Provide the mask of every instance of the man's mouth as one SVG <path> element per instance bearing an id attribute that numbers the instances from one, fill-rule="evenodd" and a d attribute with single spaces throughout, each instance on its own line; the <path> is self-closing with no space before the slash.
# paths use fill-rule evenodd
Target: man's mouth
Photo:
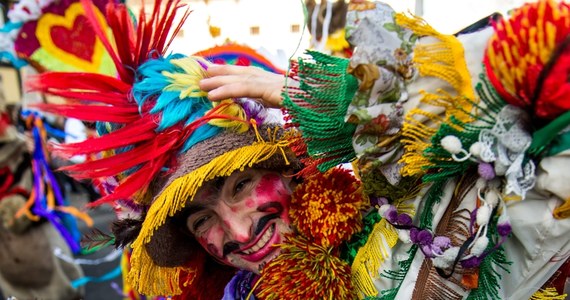
<path id="1" fill-rule="evenodd" d="M 280 242 L 280 236 L 276 232 L 276 224 L 274 223 L 267 227 L 263 233 L 262 233 L 254 244 L 244 249 L 239 252 L 243 259 L 252 262 L 258 262 L 264 259 L 269 255 L 274 252 L 277 248 L 272 246 Z"/>
<path id="2" fill-rule="evenodd" d="M 275 229 L 275 224 L 272 224 L 274 225 L 268 227 L 267 229 L 255 244 L 249 248 L 245 250 L 242 250 L 242 254 L 243 253 L 247 255 L 251 254 L 257 251 L 267 245 L 267 243 L 270 239 L 274 233 Z"/>

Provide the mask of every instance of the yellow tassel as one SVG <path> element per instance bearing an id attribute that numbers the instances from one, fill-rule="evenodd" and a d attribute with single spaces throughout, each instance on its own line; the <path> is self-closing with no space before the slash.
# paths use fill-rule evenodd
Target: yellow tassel
<path id="1" fill-rule="evenodd" d="M 395 17 L 396 22 L 400 25 L 411 30 L 418 35 L 423 36 L 433 36 L 441 41 L 438 43 L 427 45 L 418 45 L 414 50 L 414 62 L 419 66 L 418 70 L 422 76 L 433 76 L 438 77 L 450 83 L 459 94 L 470 99 L 475 99 L 475 92 L 473 88 L 470 74 L 465 61 L 465 55 L 463 47 L 454 35 L 445 35 L 438 32 L 418 17 L 411 18 L 399 12 Z"/>
<path id="2" fill-rule="evenodd" d="M 151 206 L 148 212 L 139 235 L 132 246 L 133 250 L 131 258 L 131 270 L 129 274 L 129 280 L 134 289 L 143 294 L 158 295 L 175 295 L 181 292 L 178 283 L 180 268 L 167 268 L 156 266 L 146 252 L 144 245 L 149 243 L 155 230 L 162 225 L 169 216 L 173 216 L 184 208 L 188 201 L 192 201 L 197 191 L 203 183 L 218 177 L 225 177 L 231 175 L 234 171 L 243 169 L 268 159 L 280 151 L 288 165 L 285 149 L 289 146 L 290 134 L 284 134 L 280 140 L 275 140 L 276 128 L 270 141 L 263 141 L 258 133 L 258 141 L 251 145 L 245 146 L 225 153 L 215 158 L 205 165 L 173 181 L 157 198 Z"/>
<path id="3" fill-rule="evenodd" d="M 381 265 L 389 254 L 387 249 L 394 247 L 398 240 L 398 235 L 394 228 L 385 219 L 381 219 L 374 227 L 365 245 L 360 248 L 352 264 L 352 282 L 355 289 L 359 295 L 367 297 L 370 296 L 376 296 L 378 293 L 374 285 L 373 278 L 377 278 L 377 273 Z"/>
<path id="4" fill-rule="evenodd" d="M 555 288 L 548 288 L 540 290 L 533 294 L 529 300 L 565 300 L 567 296 L 567 294 L 563 294 L 561 295 L 557 292 Z"/>
<path id="5" fill-rule="evenodd" d="M 144 245 L 140 246 L 133 245 L 133 251 L 131 257 L 131 267 L 127 279 L 127 283 L 136 291 L 144 295 L 177 295 L 182 293 L 179 283 L 180 272 L 183 268 L 179 267 L 170 268 L 157 266 L 159 265 L 154 264 L 144 247 Z"/>
<path id="6" fill-rule="evenodd" d="M 565 203 L 558 207 L 554 210 L 553 214 L 556 219 L 564 219 L 570 217 L 570 198 L 568 199 L 566 199 Z"/>
<path id="7" fill-rule="evenodd" d="M 402 131 L 402 142 L 405 146 L 406 150 L 400 161 L 404 163 L 404 167 L 401 171 L 403 176 L 411 176 L 423 173 L 423 168 L 431 165 L 428 159 L 421 154 L 426 148 L 430 146 L 428 142 L 430 137 L 436 133 L 436 129 L 430 127 L 415 119 L 414 116 L 424 115 L 432 122 L 441 122 L 441 118 L 437 115 L 433 115 L 419 109 L 412 109 L 406 116 Z"/>
<path id="8" fill-rule="evenodd" d="M 415 47 L 413 60 L 420 75 L 424 77 L 431 76 L 439 78 L 449 83 L 458 95 L 454 96 L 439 89 L 430 93 L 423 90 L 422 104 L 441 107 L 445 108 L 445 117 L 442 118 L 436 115 L 428 113 L 421 109 L 413 109 L 406 115 L 402 133 L 402 143 L 406 149 L 406 153 L 401 160 L 404 164 L 402 171 L 403 176 L 423 175 L 424 168 L 430 165 L 429 160 L 423 156 L 423 151 L 430 146 L 429 140 L 441 123 L 449 120 L 451 115 L 463 122 L 473 121 L 468 113 L 472 110 L 473 104 L 469 101 L 475 101 L 475 92 L 472 85 L 471 76 L 467 67 L 463 45 L 453 35 L 445 35 L 438 32 L 418 17 L 409 17 L 401 13 L 395 16 L 396 23 L 413 31 L 417 35 L 434 37 L 440 41 L 432 44 L 420 44 Z M 431 124 L 427 125 L 419 120 L 426 117 Z"/>

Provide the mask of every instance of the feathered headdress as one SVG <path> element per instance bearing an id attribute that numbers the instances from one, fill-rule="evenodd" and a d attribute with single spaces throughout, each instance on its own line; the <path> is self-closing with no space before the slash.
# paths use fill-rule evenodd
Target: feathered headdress
<path id="1" fill-rule="evenodd" d="M 194 196 L 198 188 L 205 182 L 255 165 L 275 169 L 285 167 L 296 160 L 288 149 L 290 133 L 280 129 L 278 125 L 265 125 L 262 107 L 252 101 L 227 99 L 219 102 L 210 102 L 198 85 L 210 63 L 206 59 L 175 54 L 166 55 L 166 49 L 182 24 L 174 24 L 175 13 L 182 7 L 179 1 L 166 1 L 156 0 L 154 10 L 148 19 L 142 10 L 137 25 L 133 24 L 127 8 L 123 4 L 108 3 L 106 11 L 106 21 L 112 32 L 112 38 L 107 36 L 94 12 L 93 5 L 89 0 L 82 0 L 86 15 L 117 68 L 117 77 L 91 73 L 43 73 L 29 85 L 35 90 L 69 99 L 66 105 L 38 105 L 39 109 L 87 121 L 97 121 L 100 136 L 79 143 L 54 146 L 55 152 L 67 156 L 85 154 L 98 157 L 91 161 L 62 168 L 76 178 L 101 180 L 110 191 L 89 206 L 118 203 L 138 207 L 142 213 L 135 233 L 136 239 L 132 244 L 131 268 L 128 276 L 130 285 L 145 295 L 174 295 L 182 293 L 179 282 L 200 284 L 198 277 L 207 263 L 203 256 L 187 247 L 199 247 L 186 240 L 188 236 L 182 235 L 174 218 Z M 188 18 L 189 10 L 184 9 L 181 22 Z M 117 241 L 122 247 L 130 241 Z"/>

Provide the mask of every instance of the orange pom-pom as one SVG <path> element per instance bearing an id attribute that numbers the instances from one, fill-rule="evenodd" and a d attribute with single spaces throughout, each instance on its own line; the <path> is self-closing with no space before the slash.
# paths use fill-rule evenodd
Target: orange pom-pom
<path id="1" fill-rule="evenodd" d="M 288 236 L 285 244 L 281 246 L 283 250 L 281 254 L 266 265 L 262 272 L 259 284 L 259 291 L 256 296 L 263 300 L 312 299 L 357 299 L 351 285 L 351 270 L 349 265 L 334 254 L 333 248 L 323 247 L 312 243 L 304 237 L 296 237 Z"/>
<path id="2" fill-rule="evenodd" d="M 360 230 L 362 226 L 361 209 L 363 205 L 363 197 L 357 180 L 347 169 L 334 168 L 324 173 L 319 173 L 311 177 L 298 187 L 293 194 L 290 209 L 290 214 L 292 222 L 297 228 L 300 234 L 306 237 L 312 242 L 325 247 L 336 247 Z"/>

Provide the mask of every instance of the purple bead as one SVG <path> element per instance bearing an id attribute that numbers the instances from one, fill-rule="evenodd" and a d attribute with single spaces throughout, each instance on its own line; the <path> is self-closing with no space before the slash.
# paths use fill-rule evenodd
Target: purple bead
<path id="1" fill-rule="evenodd" d="M 389 222 L 393 224 L 397 222 L 398 218 L 398 213 L 395 207 L 394 206 L 390 206 L 390 208 L 386 211 L 385 216 L 385 217 Z"/>
<path id="2" fill-rule="evenodd" d="M 422 245 L 421 247 L 422 251 L 426 257 L 434 258 L 433 257 L 435 256 L 432 251 L 431 246 L 432 245 Z"/>
<path id="3" fill-rule="evenodd" d="M 512 230 L 511 226 L 509 222 L 505 222 L 505 223 L 497 225 L 497 230 L 499 234 L 499 235 L 504 236 L 508 236 L 512 231 Z"/>
<path id="4" fill-rule="evenodd" d="M 417 235 L 417 239 L 419 244 L 422 245 L 428 245 L 432 243 L 433 237 L 432 239 L 432 235 L 429 231 L 425 230 L 421 230 Z"/>
<path id="5" fill-rule="evenodd" d="M 380 207 L 381 206 L 385 204 L 388 204 L 389 202 L 387 198 L 383 197 L 379 197 L 377 198 L 376 199 L 377 203 Z"/>
<path id="6" fill-rule="evenodd" d="M 439 248 L 446 249 L 450 247 L 451 245 L 451 241 L 448 237 L 444 236 L 436 236 L 433 240 L 434 247 L 435 246 Z"/>
<path id="7" fill-rule="evenodd" d="M 418 237 L 419 230 L 417 228 L 413 227 L 410 230 L 410 240 L 414 243 L 418 243 Z"/>
<path id="8" fill-rule="evenodd" d="M 473 268 L 477 267 L 481 264 L 482 258 L 476 257 L 475 256 L 468 259 L 461 261 L 461 264 L 463 268 Z"/>
<path id="9" fill-rule="evenodd" d="M 412 225 L 412 218 L 408 215 L 403 213 L 399 215 L 397 219 L 399 225 L 405 225 L 407 226 Z"/>
<path id="10" fill-rule="evenodd" d="M 486 180 L 490 180 L 494 178 L 495 176 L 494 168 L 491 164 L 482 162 L 483 163 L 479 163 L 478 168 L 478 172 L 481 177 Z"/>

